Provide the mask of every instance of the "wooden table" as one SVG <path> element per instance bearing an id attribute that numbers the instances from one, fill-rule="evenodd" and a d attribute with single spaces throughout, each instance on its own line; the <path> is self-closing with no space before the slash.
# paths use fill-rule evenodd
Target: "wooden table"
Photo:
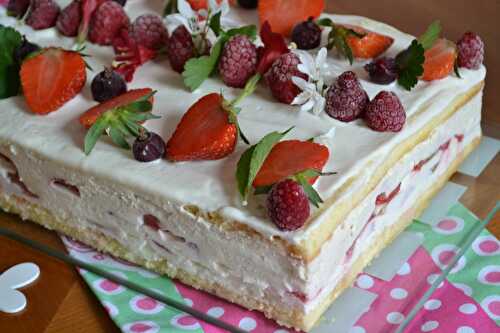
<path id="1" fill-rule="evenodd" d="M 56 260 L 41 254 L 8 239 L 0 238 L 0 272 L 20 262 L 33 261 L 41 267 L 42 275 L 35 285 L 24 289 L 30 304 L 24 312 L 14 315 L 0 314 L 0 332 L 69 332 L 76 333 L 119 332 L 74 268 Z M 444 34 L 454 41 L 466 30 L 474 30 L 482 36 L 486 44 L 486 61 L 488 69 L 488 75 L 483 116 L 483 126 L 485 134 L 500 139 L 500 103 L 495 92 L 500 85 L 500 36 L 497 20 L 500 15 L 500 2 L 496 0 L 471 1 L 461 0 L 408 0 L 404 1 L 390 0 L 367 1 L 363 0 L 337 0 L 328 2 L 327 12 L 363 15 L 386 22 L 412 34 L 419 34 L 433 19 L 440 19 L 444 28 Z M 500 154 L 494 159 L 477 179 L 463 174 L 455 174 L 451 181 L 468 186 L 468 191 L 461 197 L 461 202 L 481 218 L 485 217 L 487 212 L 493 208 L 495 201 L 500 199 Z M 9 228 L 54 247 L 62 250 L 63 246 L 57 235 L 31 223 L 19 223 L 16 217 L 0 213 L 0 226 Z M 500 214 L 497 214 L 488 229 L 500 238 Z"/>

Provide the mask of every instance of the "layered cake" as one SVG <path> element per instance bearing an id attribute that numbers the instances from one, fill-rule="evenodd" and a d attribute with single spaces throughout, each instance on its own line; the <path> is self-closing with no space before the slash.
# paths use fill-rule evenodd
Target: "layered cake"
<path id="1" fill-rule="evenodd" d="M 156 52 L 130 69 L 115 65 L 118 46 L 106 39 L 107 30 L 117 19 L 100 27 L 99 15 L 105 15 L 104 5 L 127 26 L 128 34 L 135 33 L 137 42 L 150 40 L 138 30 L 158 21 L 135 24 L 143 14 L 163 14 L 164 1 L 129 0 L 123 11 L 105 1 L 92 13 L 85 50 L 87 64 L 94 70 L 76 74 L 60 85 L 64 65 L 76 73 L 80 60 L 71 58 L 77 53 L 54 48 L 75 49 L 75 35 L 82 32 L 79 15 L 75 27 L 66 9 L 49 24 L 42 24 L 52 5 L 46 0 L 32 3 L 25 24 L 0 9 L 0 25 L 12 27 L 42 49 L 31 54 L 19 66 L 23 94 L 0 99 L 0 205 L 3 209 L 109 253 L 251 309 L 258 310 L 283 325 L 308 331 L 338 295 L 352 284 L 357 274 L 417 216 L 481 139 L 481 106 L 485 72 L 475 36 L 467 35 L 457 45 L 443 39 L 436 40 L 436 24 L 419 40 L 388 25 L 363 17 L 323 14 L 316 22 L 297 15 L 301 28 L 294 29 L 284 49 L 266 65 L 262 59 L 283 47 L 282 35 L 290 35 L 290 27 L 274 21 L 269 11 L 275 1 L 261 1 L 258 12 L 247 10 L 210 1 L 210 10 L 198 14 L 194 21 L 219 14 L 222 27 L 261 26 L 264 17 L 269 23 L 259 38 L 227 36 L 218 64 L 218 73 L 197 83 L 186 82 L 186 66 L 178 49 L 187 44 L 201 47 L 195 37 L 197 24 L 189 20 L 185 1 L 179 0 L 165 20 L 165 31 L 156 28 L 156 37 L 166 35 L 162 49 L 151 43 L 144 49 Z M 110 104 L 105 90 L 106 82 L 91 82 L 98 72 L 111 66 L 130 82 L 117 94 L 123 103 Z M 118 135 L 111 124 L 121 111 L 142 115 L 151 110 L 158 117 L 132 118 L 138 133 L 132 150 L 119 147 L 133 143 L 133 136 Z M 228 31 L 217 34 L 217 26 L 212 24 L 200 57 L 210 58 Z M 227 124 L 218 136 L 205 132 L 221 125 L 213 108 L 238 119 Z M 49 97 L 51 85 L 72 96 L 60 96 L 55 107 Z M 414 80 L 406 67 L 408 58 L 418 64 Z M 188 42 L 179 37 L 181 25 L 188 33 Z M 212 118 L 198 125 L 202 111 Z M 239 128 L 249 142 L 235 138 Z M 45 16 L 36 12 L 44 6 L 49 9 Z M 459 74 L 451 72 L 456 62 Z M 318 16 L 314 7 L 310 16 Z"/>

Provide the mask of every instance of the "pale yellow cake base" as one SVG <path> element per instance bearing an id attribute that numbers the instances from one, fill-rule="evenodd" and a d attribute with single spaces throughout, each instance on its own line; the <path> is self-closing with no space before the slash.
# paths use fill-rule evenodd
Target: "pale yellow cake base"
<path id="1" fill-rule="evenodd" d="M 133 255 L 115 240 L 99 232 L 88 229 L 75 227 L 71 222 L 60 219 L 49 211 L 39 206 L 14 195 L 0 194 L 0 206 L 3 210 L 18 214 L 24 219 L 33 221 L 49 229 L 56 230 L 84 243 L 89 244 L 99 250 L 140 265 L 158 273 L 177 279 L 196 288 L 201 289 L 248 308 L 261 311 L 268 317 L 273 319 L 286 326 L 298 328 L 306 331 L 310 330 L 325 310 L 340 294 L 344 290 L 352 285 L 357 275 L 402 231 L 409 225 L 414 217 L 418 216 L 427 205 L 429 201 L 440 189 L 457 169 L 459 165 L 472 150 L 478 145 L 480 138 L 478 137 L 471 142 L 458 156 L 449 167 L 447 171 L 415 204 L 412 208 L 405 212 L 399 221 L 390 228 L 385 229 L 377 242 L 367 249 L 353 265 L 350 271 L 345 275 L 337 286 L 325 300 L 311 312 L 306 315 L 286 308 L 280 308 L 266 303 L 264 299 L 255 299 L 226 289 L 222 286 L 202 280 L 181 270 L 172 268 L 165 260 L 157 261 L 148 261 Z"/>

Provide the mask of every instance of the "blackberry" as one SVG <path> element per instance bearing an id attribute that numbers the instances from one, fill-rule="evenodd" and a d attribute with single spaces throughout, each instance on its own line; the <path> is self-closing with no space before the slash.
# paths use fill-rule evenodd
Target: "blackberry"
<path id="1" fill-rule="evenodd" d="M 137 161 L 144 162 L 150 162 L 159 159 L 164 155 L 165 151 L 165 143 L 163 139 L 157 134 L 152 132 L 141 132 L 138 138 L 134 141 L 132 149 L 134 157 Z"/>
<path id="2" fill-rule="evenodd" d="M 127 88 L 125 81 L 121 75 L 110 69 L 105 69 L 105 70 L 96 75 L 92 81 L 91 86 L 91 90 L 94 100 L 101 103 L 126 92 Z"/>
<path id="3" fill-rule="evenodd" d="M 258 0 L 238 0 L 238 3 L 240 7 L 247 9 L 253 9 L 257 8 L 258 4 Z"/>
<path id="4" fill-rule="evenodd" d="M 32 53 L 37 51 L 41 48 L 37 45 L 28 41 L 24 35 L 23 38 L 22 42 L 14 51 L 14 55 L 13 55 L 15 62 L 19 65 L 21 64 L 26 57 Z"/>
<path id="5" fill-rule="evenodd" d="M 394 58 L 384 57 L 375 60 L 370 63 L 365 65 L 365 70 L 369 73 L 370 79 L 372 82 L 380 84 L 389 84 L 394 81 L 395 81 L 398 75 L 398 67 Z"/>
<path id="6" fill-rule="evenodd" d="M 299 23 L 293 28 L 291 37 L 292 41 L 296 44 L 299 49 L 307 50 L 316 48 L 320 45 L 321 37 L 321 30 L 319 26 L 315 23 L 312 17 L 311 17 L 306 21 Z"/>

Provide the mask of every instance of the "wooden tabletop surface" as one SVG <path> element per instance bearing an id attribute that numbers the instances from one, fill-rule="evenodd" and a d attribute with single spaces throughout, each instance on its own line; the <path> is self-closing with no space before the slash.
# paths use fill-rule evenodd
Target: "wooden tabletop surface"
<path id="1" fill-rule="evenodd" d="M 28 308 L 19 314 L 11 315 L 0 313 L 0 332 L 41 332 L 45 333 L 60 332 L 110 333 L 119 331 L 74 268 L 3 237 L 0 237 L 0 272 L 18 263 L 29 261 L 37 263 L 41 267 L 42 275 L 34 285 L 23 289 L 29 301 Z M 465 30 L 471 30 L 480 34 L 486 43 L 486 62 L 488 73 L 483 114 L 483 126 L 485 134 L 500 139 L 500 103 L 495 92 L 500 85 L 500 37 L 497 20 L 500 15 L 500 2 L 496 0 L 470 1 L 462 0 L 444 0 L 440 1 L 426 0 L 380 0 L 376 1 L 354 0 L 327 1 L 327 11 L 333 13 L 362 15 L 386 22 L 412 34 L 420 34 L 432 20 L 440 19 L 444 28 L 444 35 L 455 41 Z M 496 201 L 500 199 L 500 156 L 498 154 L 477 179 L 463 174 L 454 174 L 452 181 L 467 186 L 468 190 L 459 200 L 482 219 L 492 209 Z M 62 250 L 63 246 L 57 235 L 31 223 L 22 223 L 16 216 L 0 213 L 0 226 L 9 228 L 29 237 Z M 487 228 L 500 239 L 500 214 L 497 215 Z"/>

